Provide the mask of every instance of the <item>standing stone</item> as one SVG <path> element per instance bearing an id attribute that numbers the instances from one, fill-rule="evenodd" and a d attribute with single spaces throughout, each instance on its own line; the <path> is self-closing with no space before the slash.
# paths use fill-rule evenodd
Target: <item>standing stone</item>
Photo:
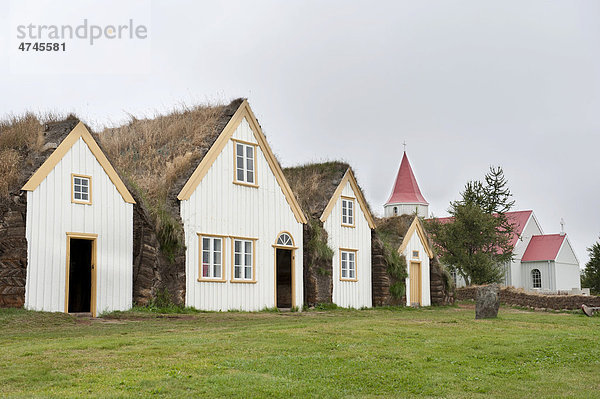
<path id="1" fill-rule="evenodd" d="M 499 305 L 499 286 L 496 284 L 492 284 L 490 285 L 478 287 L 476 297 L 476 319 L 492 318 L 496 318 L 498 313 Z"/>

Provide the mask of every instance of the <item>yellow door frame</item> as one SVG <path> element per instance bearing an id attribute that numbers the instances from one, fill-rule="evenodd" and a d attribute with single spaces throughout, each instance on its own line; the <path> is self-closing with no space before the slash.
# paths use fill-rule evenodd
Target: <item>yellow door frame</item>
<path id="1" fill-rule="evenodd" d="M 295 253 L 298 248 L 297 246 L 284 246 L 275 244 L 271 246 L 274 248 L 274 304 L 277 308 L 277 249 L 291 250 L 291 284 L 292 304 L 292 308 L 296 307 L 295 294 L 295 285 L 296 281 L 295 276 Z M 285 233 L 289 235 L 292 240 L 293 245 L 295 242 L 292 235 L 288 231 L 283 231 L 276 235 L 276 241 L 281 234 Z"/>
<path id="2" fill-rule="evenodd" d="M 68 313 L 69 293 L 70 256 L 71 239 L 83 239 L 92 241 L 91 266 L 91 287 L 90 310 L 92 317 L 96 317 L 96 276 L 97 254 L 97 234 L 67 232 L 66 253 L 66 268 L 65 291 L 65 302 L 64 313 Z"/>

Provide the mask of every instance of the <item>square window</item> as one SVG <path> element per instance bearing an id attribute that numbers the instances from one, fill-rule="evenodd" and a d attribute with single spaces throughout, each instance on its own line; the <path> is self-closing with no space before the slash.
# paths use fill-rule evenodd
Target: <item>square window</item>
<path id="1" fill-rule="evenodd" d="M 76 175 L 72 174 L 72 202 L 76 203 L 87 204 L 91 204 L 91 177 L 89 176 Z"/>

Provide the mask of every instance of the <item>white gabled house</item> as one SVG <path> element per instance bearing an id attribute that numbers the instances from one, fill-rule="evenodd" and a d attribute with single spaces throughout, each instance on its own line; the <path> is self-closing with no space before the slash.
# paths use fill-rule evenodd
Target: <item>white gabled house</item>
<path id="1" fill-rule="evenodd" d="M 398 250 L 400 254 L 404 255 L 406 259 L 408 275 L 405 285 L 406 289 L 406 306 L 431 306 L 430 279 L 430 259 L 433 259 L 434 254 L 428 240 L 427 235 L 419 218 L 415 217 L 404 237 L 401 245 Z"/>
<path id="2" fill-rule="evenodd" d="M 61 131 L 69 133 L 22 188 L 27 196 L 26 228 L 27 248 L 27 267 L 25 291 L 25 307 L 32 310 L 55 311 L 73 313 L 90 313 L 95 317 L 99 312 L 130 309 L 132 302 L 133 205 L 135 201 L 86 127 L 80 122 L 67 121 L 62 123 L 50 124 L 45 135 L 55 134 L 60 137 Z"/>
<path id="3" fill-rule="evenodd" d="M 245 99 L 239 106 L 179 193 L 180 211 L 185 237 L 185 304 L 199 309 L 220 311 L 233 310 L 256 311 L 266 308 L 301 308 L 303 304 L 303 225 L 306 219 L 248 103 Z"/>
<path id="4" fill-rule="evenodd" d="M 310 220 L 309 233 L 304 235 L 305 259 L 305 283 L 306 303 L 310 305 L 321 303 L 334 303 L 343 307 L 359 308 L 372 306 L 371 234 L 376 225 L 368 205 L 352 171 L 348 164 L 341 162 L 326 162 L 309 164 L 285 169 L 285 173 L 294 191 Z M 314 249 L 319 246 L 331 252 L 331 257 L 320 256 L 324 251 Z M 322 229 L 324 233 L 318 233 Z"/>
<path id="5" fill-rule="evenodd" d="M 352 169 L 348 168 L 341 181 L 329 201 L 320 218 L 324 228 L 328 235 L 328 245 L 333 251 L 333 260 L 332 277 L 333 281 L 332 302 L 340 306 L 355 308 L 372 307 L 371 238 L 371 230 L 375 228 L 374 220 L 363 194 L 355 179 Z"/>

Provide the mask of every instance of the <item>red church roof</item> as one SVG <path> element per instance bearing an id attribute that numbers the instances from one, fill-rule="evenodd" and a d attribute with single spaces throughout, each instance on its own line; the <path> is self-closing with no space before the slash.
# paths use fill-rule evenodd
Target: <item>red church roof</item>
<path id="1" fill-rule="evenodd" d="M 555 234 L 550 234 L 546 235 L 533 235 L 521 260 L 522 262 L 531 261 L 540 261 L 555 260 L 566 236 L 567 235 Z"/>
<path id="2" fill-rule="evenodd" d="M 402 203 L 419 204 L 429 205 L 428 203 L 424 198 L 420 191 L 419 187 L 406 154 L 404 153 L 394 186 L 392 193 L 386 204 Z"/>

